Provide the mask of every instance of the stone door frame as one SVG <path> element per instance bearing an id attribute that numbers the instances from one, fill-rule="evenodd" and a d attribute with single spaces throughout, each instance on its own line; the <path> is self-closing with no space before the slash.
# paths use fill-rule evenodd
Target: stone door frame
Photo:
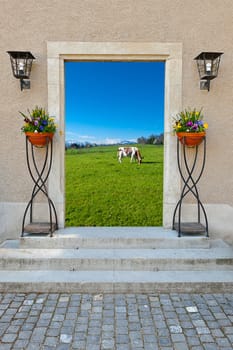
<path id="1" fill-rule="evenodd" d="M 58 127 L 58 131 L 54 138 L 53 162 L 48 185 L 49 194 L 54 202 L 57 211 L 59 227 L 62 228 L 65 226 L 65 171 L 64 167 L 65 147 L 65 112 L 64 89 L 64 65 L 65 61 L 91 61 L 95 62 L 102 61 L 165 61 L 165 90 L 164 113 L 164 163 L 163 196 L 163 227 L 167 228 L 171 227 L 174 207 L 179 197 L 181 184 L 176 159 L 176 137 L 173 136 L 171 123 L 172 117 L 176 115 L 182 108 L 182 43 L 132 42 L 47 42 L 47 65 L 48 87 L 48 110 L 50 114 L 56 116 Z"/>

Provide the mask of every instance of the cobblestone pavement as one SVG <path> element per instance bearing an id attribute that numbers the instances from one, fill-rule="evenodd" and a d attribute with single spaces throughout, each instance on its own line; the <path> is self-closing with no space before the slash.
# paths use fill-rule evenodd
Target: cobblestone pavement
<path id="1" fill-rule="evenodd" d="M 233 349 L 233 294 L 144 294 L 101 294 L 97 295 L 81 294 L 19 294 L 0 294 L 0 350 L 11 349 L 25 349 L 29 350 L 38 349 L 50 350 L 54 349 L 65 350 L 69 349 L 88 350 L 169 350 L 173 349 L 178 350 L 212 350 L 221 349 L 228 350 Z"/>

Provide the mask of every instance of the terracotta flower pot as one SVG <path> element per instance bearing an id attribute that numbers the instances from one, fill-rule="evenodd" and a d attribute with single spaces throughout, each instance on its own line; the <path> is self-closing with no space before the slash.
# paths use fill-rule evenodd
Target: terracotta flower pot
<path id="1" fill-rule="evenodd" d="M 25 134 L 28 138 L 30 143 L 37 147 L 44 147 L 47 143 L 51 141 L 54 135 L 54 133 L 51 133 L 47 132 L 41 133 L 25 132 Z"/>
<path id="2" fill-rule="evenodd" d="M 176 133 L 178 138 L 181 143 L 188 146 L 189 147 L 193 147 L 199 145 L 203 140 L 206 134 L 204 130 L 203 132 L 178 132 Z"/>

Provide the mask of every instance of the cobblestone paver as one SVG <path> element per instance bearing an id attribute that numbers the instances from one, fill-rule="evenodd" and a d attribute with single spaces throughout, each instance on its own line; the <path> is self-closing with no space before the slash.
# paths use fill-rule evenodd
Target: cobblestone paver
<path id="1" fill-rule="evenodd" d="M 17 349 L 37 350 L 39 349 L 50 350 L 54 349 L 61 350 L 154 350 L 233 350 L 233 294 L 140 294 L 100 294 L 96 295 L 82 294 L 16 294 L 0 294 L 0 350 Z"/>

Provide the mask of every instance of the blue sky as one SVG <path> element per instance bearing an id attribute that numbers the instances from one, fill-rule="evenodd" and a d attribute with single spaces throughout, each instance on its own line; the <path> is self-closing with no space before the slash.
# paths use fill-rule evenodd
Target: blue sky
<path id="1" fill-rule="evenodd" d="M 65 98 L 66 130 L 66 141 L 78 142 L 83 143 L 87 142 L 100 144 L 105 143 L 117 143 L 124 140 L 135 141 L 142 136 L 147 137 L 153 134 L 159 134 L 163 132 L 164 108 L 164 80 L 165 64 L 162 62 L 65 62 Z"/>

